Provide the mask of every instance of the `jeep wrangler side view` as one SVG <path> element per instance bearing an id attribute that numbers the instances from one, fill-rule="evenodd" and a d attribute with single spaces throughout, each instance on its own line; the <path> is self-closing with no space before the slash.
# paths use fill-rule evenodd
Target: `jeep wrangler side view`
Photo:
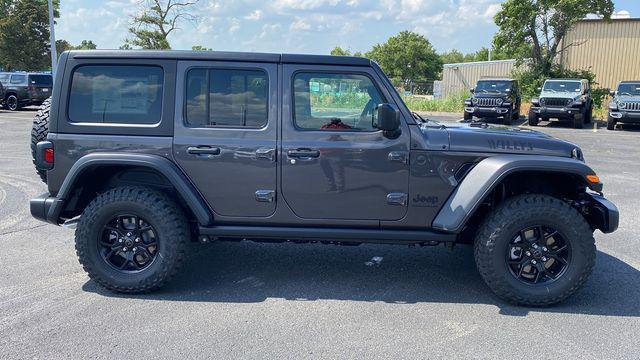
<path id="1" fill-rule="evenodd" d="M 511 79 L 482 79 L 477 82 L 476 87 L 471 89 L 472 96 L 465 100 L 464 116 L 464 120 L 473 120 L 473 117 L 486 118 L 501 118 L 504 125 L 511 125 L 513 121 L 517 121 L 520 117 L 520 110 L 521 100 L 519 88 L 517 80 Z"/>
<path id="2" fill-rule="evenodd" d="M 538 98 L 533 98 L 531 101 L 532 105 L 528 115 L 528 124 L 531 126 L 537 126 L 540 120 L 547 121 L 551 118 L 555 118 L 561 121 L 570 121 L 575 128 L 583 128 L 583 124 L 592 123 L 593 103 L 590 93 L 590 86 L 588 80 L 582 79 L 550 79 L 545 81 L 543 87 L 537 89 L 541 92 Z"/>
<path id="3" fill-rule="evenodd" d="M 616 91 L 612 91 L 611 95 L 613 98 L 609 104 L 609 112 L 607 126 L 607 130 L 614 130 L 617 123 L 631 123 L 636 124 L 640 123 L 640 81 L 624 81 L 619 83 Z"/>
<path id="4" fill-rule="evenodd" d="M 594 230 L 610 233 L 618 227 L 618 209 L 601 195 L 603 186 L 577 146 L 535 131 L 482 124 L 441 125 L 411 113 L 379 66 L 366 58 L 279 54 L 124 50 L 120 51 L 72 51 L 61 54 L 52 98 L 35 117 L 32 143 L 36 166 L 48 184 L 48 192 L 30 201 L 32 216 L 56 225 L 76 226 L 75 244 L 80 263 L 95 282 L 116 292 L 136 293 L 154 290 L 166 283 L 185 260 L 186 243 L 237 239 L 344 244 L 375 243 L 408 245 L 473 244 L 477 268 L 489 287 L 500 297 L 517 304 L 550 305 L 568 297 L 584 284 L 595 263 Z"/>

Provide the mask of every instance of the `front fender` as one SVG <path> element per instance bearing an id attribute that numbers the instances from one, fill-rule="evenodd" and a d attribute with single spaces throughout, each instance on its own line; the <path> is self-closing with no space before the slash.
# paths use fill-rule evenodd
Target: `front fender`
<path id="1" fill-rule="evenodd" d="M 157 155 L 144 154 L 102 153 L 91 153 L 80 158 L 72 167 L 65 178 L 57 195 L 47 207 L 47 221 L 57 223 L 66 202 L 71 196 L 77 179 L 81 177 L 84 172 L 96 167 L 106 165 L 135 166 L 153 169 L 166 177 L 189 207 L 201 225 L 206 226 L 213 224 L 212 213 L 200 194 L 184 174 L 179 170 L 175 164 L 168 159 Z"/>
<path id="2" fill-rule="evenodd" d="M 491 191 L 504 179 L 510 174 L 521 171 L 531 171 L 574 174 L 583 179 L 588 175 L 596 174 L 593 170 L 583 162 L 570 158 L 536 155 L 500 155 L 487 158 L 479 162 L 465 177 L 440 210 L 432 223 L 433 228 L 440 230 L 457 233 L 461 231 L 465 223 Z M 585 180 L 585 183 L 590 189 L 598 192 L 602 190 L 602 183 L 593 184 Z"/>

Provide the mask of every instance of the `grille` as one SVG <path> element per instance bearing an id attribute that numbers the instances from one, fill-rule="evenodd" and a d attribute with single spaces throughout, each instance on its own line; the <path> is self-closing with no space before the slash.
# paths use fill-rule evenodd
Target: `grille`
<path id="1" fill-rule="evenodd" d="M 629 111 L 640 111 L 640 102 L 624 102 L 619 105 L 619 107 L 622 109 Z"/>
<path id="2" fill-rule="evenodd" d="M 476 103 L 477 106 L 484 107 L 489 107 L 498 106 L 502 103 L 502 99 L 498 98 L 476 98 L 477 102 Z"/>
<path id="3" fill-rule="evenodd" d="M 559 107 L 563 107 L 569 105 L 567 104 L 571 101 L 570 99 L 562 98 L 543 98 L 542 101 L 542 105 L 544 106 Z"/>

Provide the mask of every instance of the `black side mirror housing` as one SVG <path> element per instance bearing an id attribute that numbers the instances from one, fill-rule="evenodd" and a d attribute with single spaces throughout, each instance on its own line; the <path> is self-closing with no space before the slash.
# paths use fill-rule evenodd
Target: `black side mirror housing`
<path id="1" fill-rule="evenodd" d="M 377 105 L 377 123 L 374 123 L 374 127 L 378 128 L 384 132 L 385 136 L 389 137 L 397 133 L 400 127 L 400 111 L 395 105 L 387 103 Z"/>
<path id="2" fill-rule="evenodd" d="M 470 91 L 472 94 L 475 93 L 475 88 L 470 88 Z"/>
<path id="3" fill-rule="evenodd" d="M 611 97 L 615 97 L 616 91 L 614 90 L 609 90 L 609 93 Z"/>

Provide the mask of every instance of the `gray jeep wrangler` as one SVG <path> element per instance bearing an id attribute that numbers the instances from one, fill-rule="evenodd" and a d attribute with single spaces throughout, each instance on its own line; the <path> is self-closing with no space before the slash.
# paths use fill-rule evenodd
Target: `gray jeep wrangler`
<path id="1" fill-rule="evenodd" d="M 611 91 L 611 95 L 613 98 L 609 104 L 609 110 L 607 126 L 607 130 L 614 130 L 618 123 L 623 123 L 640 124 L 640 81 L 624 81 L 619 83 L 616 91 Z"/>
<path id="2" fill-rule="evenodd" d="M 592 123 L 593 101 L 590 94 L 590 86 L 588 80 L 584 79 L 550 79 L 546 80 L 542 88 L 537 89 L 541 92 L 538 98 L 531 99 L 532 104 L 528 116 L 528 124 L 531 126 L 537 126 L 540 120 L 547 121 L 551 118 L 555 118 L 561 121 L 570 121 L 574 128 L 583 128 L 584 124 Z"/>
<path id="3" fill-rule="evenodd" d="M 535 131 L 482 124 L 440 124 L 411 113 L 381 69 L 366 58 L 279 54 L 160 51 L 74 51 L 62 53 L 52 96 L 34 120 L 32 145 L 37 169 L 48 186 L 48 192 L 31 200 L 32 216 L 52 224 L 76 226 L 75 244 L 79 260 L 92 280 L 116 292 L 137 293 L 150 291 L 165 285 L 184 261 L 187 243 L 227 240 L 283 241 L 340 244 L 378 243 L 408 245 L 473 244 L 476 264 L 483 279 L 498 296 L 517 304 L 546 305 L 562 301 L 583 285 L 595 264 L 594 230 L 610 233 L 618 227 L 618 209 L 602 196 L 602 184 L 577 146 Z"/>

